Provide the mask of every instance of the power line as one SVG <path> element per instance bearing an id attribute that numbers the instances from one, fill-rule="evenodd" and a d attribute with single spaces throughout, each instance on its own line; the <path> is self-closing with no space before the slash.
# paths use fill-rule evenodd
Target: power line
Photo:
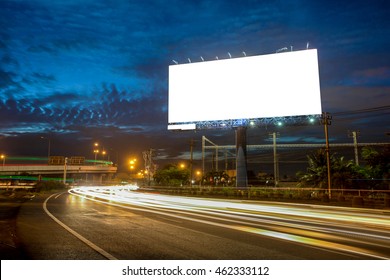
<path id="1" fill-rule="evenodd" d="M 349 115 L 366 113 L 370 113 L 374 112 L 390 110 L 390 105 L 385 105 L 387 106 L 382 106 L 369 108 L 353 110 L 349 111 L 344 111 L 340 112 L 332 113 L 333 116 L 338 116 Z"/>

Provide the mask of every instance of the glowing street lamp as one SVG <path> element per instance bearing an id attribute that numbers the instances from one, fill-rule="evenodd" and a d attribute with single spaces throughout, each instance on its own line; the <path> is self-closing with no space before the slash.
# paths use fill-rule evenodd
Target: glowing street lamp
<path id="1" fill-rule="evenodd" d="M 96 165 L 97 156 L 99 152 L 99 148 L 98 150 L 99 145 L 96 141 L 94 144 L 94 149 L 93 151 L 94 155 L 95 163 Z"/>
<path id="2" fill-rule="evenodd" d="M 135 168 L 135 166 L 137 159 L 133 158 L 135 159 L 130 159 L 129 162 L 130 166 L 130 170 L 132 170 L 132 172 Z"/>
<path id="3" fill-rule="evenodd" d="M 0 157 L 2 160 L 2 165 L 4 168 L 5 163 L 5 159 L 6 157 L 3 153 Z"/>
<path id="4" fill-rule="evenodd" d="M 94 150 L 95 158 L 95 162 L 97 159 L 97 155 L 99 152 L 99 150 L 97 149 Z"/>

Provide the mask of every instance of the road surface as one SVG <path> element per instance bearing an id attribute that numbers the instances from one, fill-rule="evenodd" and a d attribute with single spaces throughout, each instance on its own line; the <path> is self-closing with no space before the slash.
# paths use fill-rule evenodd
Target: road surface
<path id="1" fill-rule="evenodd" d="M 190 198 L 143 193 L 122 187 L 84 187 L 46 197 L 36 198 L 24 204 L 19 213 L 17 224 L 19 237 L 24 245 L 25 259 L 60 260 L 70 259 L 87 260 L 110 259 L 139 260 L 169 260 L 216 259 L 229 260 L 240 259 L 293 260 L 305 259 L 309 260 L 390 259 L 390 211 L 280 203 Z"/>

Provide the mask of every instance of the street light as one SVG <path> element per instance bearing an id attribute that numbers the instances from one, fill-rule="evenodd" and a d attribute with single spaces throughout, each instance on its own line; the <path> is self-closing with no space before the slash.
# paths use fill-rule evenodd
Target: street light
<path id="1" fill-rule="evenodd" d="M 63 180 L 63 184 L 66 184 L 67 168 L 68 159 L 66 156 L 64 162 L 64 167 Z"/>
<path id="2" fill-rule="evenodd" d="M 97 148 L 95 151 L 94 149 L 95 158 L 95 162 L 97 159 L 97 155 L 99 152 L 99 151 Z"/>
<path id="3" fill-rule="evenodd" d="M 98 152 L 99 154 L 99 148 L 98 150 L 99 145 L 96 141 L 94 144 L 94 150 L 93 150 L 95 162 L 94 164 L 96 164 L 97 156 Z"/>
<path id="4" fill-rule="evenodd" d="M 202 173 L 202 172 L 198 170 L 197 172 L 196 170 L 196 176 L 198 181 L 199 179 L 199 187 L 201 185 L 202 181 L 202 175 L 201 177 Z"/>
<path id="5" fill-rule="evenodd" d="M 4 168 L 5 163 L 5 159 L 6 157 L 3 153 L 0 157 L 2 160 L 2 165 Z"/>
<path id="6" fill-rule="evenodd" d="M 133 158 L 135 159 L 130 159 L 129 162 L 130 166 L 130 170 L 134 170 L 135 168 L 135 166 L 137 159 Z"/>

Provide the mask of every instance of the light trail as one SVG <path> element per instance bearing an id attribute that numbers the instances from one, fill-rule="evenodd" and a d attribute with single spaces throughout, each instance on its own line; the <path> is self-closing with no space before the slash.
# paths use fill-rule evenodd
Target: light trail
<path id="1" fill-rule="evenodd" d="M 96 201 L 126 208 L 132 210 L 136 210 L 188 220 L 275 238 L 330 250 L 334 250 L 362 255 L 368 257 L 386 259 L 390 258 L 390 226 L 389 217 L 390 211 L 359 209 L 282 203 L 238 202 L 237 201 L 180 197 L 147 193 L 135 192 L 136 186 L 122 186 L 118 187 L 86 187 L 74 188 L 68 192 Z"/>

